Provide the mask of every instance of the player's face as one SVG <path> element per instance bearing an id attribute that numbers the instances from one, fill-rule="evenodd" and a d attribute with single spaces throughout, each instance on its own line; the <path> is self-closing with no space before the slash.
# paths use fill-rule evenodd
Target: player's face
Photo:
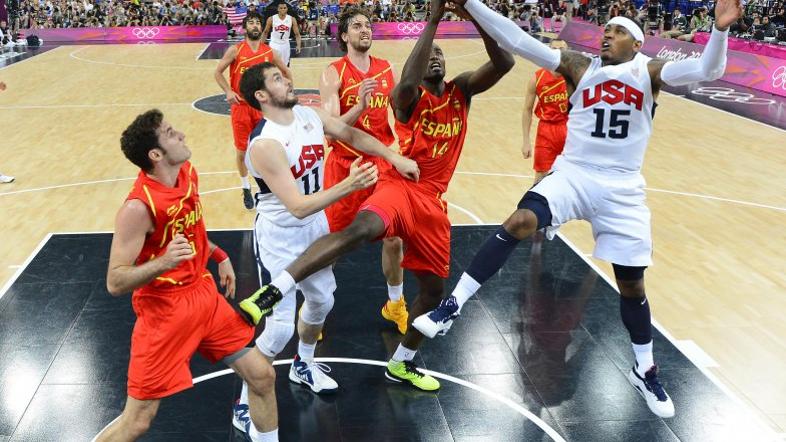
<path id="1" fill-rule="evenodd" d="M 284 18 L 286 18 L 285 17 L 287 13 L 287 6 L 284 4 L 279 4 L 277 10 L 279 17 Z"/>
<path id="2" fill-rule="evenodd" d="M 608 64 L 619 64 L 631 60 L 642 44 L 635 40 L 628 30 L 622 26 L 612 24 L 605 27 L 604 33 L 601 44 L 600 56 L 602 61 Z"/>
<path id="3" fill-rule="evenodd" d="M 430 81 L 438 82 L 443 80 L 445 75 L 445 59 L 441 48 L 435 44 L 432 47 L 432 48 L 426 69 L 426 74 L 424 78 Z"/>
<path id="4" fill-rule="evenodd" d="M 265 70 L 265 91 L 257 91 L 256 95 L 261 104 L 265 104 L 279 108 L 291 108 L 298 103 L 291 81 L 282 75 L 278 68 L 273 68 Z"/>
<path id="5" fill-rule="evenodd" d="M 255 41 L 260 39 L 262 34 L 262 25 L 259 20 L 254 18 L 247 21 L 245 27 L 246 38 L 250 40 Z"/>
<path id="6" fill-rule="evenodd" d="M 155 155 L 154 161 L 164 161 L 171 166 L 176 166 L 181 164 L 191 157 L 191 152 L 185 142 L 185 137 L 184 133 L 177 130 L 166 120 L 162 120 L 161 124 L 156 131 L 159 145 L 159 149 L 155 149 L 151 151 L 151 155 Z"/>
<path id="7" fill-rule="evenodd" d="M 372 31 L 371 24 L 367 17 L 361 14 L 357 14 L 349 20 L 347 32 L 342 36 L 348 47 L 350 46 L 356 51 L 361 52 L 365 52 L 370 49 L 372 42 Z"/>

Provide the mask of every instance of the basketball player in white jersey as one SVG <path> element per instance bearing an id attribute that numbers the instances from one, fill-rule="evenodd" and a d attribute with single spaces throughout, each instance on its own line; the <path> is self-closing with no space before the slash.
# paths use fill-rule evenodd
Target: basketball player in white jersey
<path id="1" fill-rule="evenodd" d="M 263 40 L 266 40 L 270 34 L 269 46 L 276 51 L 286 66 L 289 66 L 291 50 L 290 45 L 290 34 L 294 32 L 296 43 L 296 53 L 300 54 L 301 48 L 301 36 L 297 22 L 292 16 L 287 14 L 288 8 L 286 3 L 279 3 L 277 7 L 277 14 L 268 18 L 263 33 Z"/>
<path id="2" fill-rule="evenodd" d="M 728 28 L 742 13 L 739 0 L 719 0 L 716 4 L 716 23 L 702 57 L 674 62 L 650 58 L 639 52 L 644 40 L 643 32 L 635 22 L 623 17 L 614 17 L 605 27 L 599 56 L 589 57 L 572 50 L 553 50 L 523 32 L 516 24 L 484 6 L 480 0 L 454 0 L 462 4 L 483 29 L 499 42 L 500 46 L 549 70 L 555 70 L 566 78 L 571 106 L 564 152 L 556 160 L 550 173 L 524 195 L 517 209 L 481 247 L 451 295 L 436 309 L 415 319 L 412 325 L 428 337 L 446 333 L 465 302 L 493 275 L 500 269 L 519 241 L 544 228 L 550 240 L 560 225 L 577 218 L 591 222 L 596 245 L 593 256 L 612 263 L 620 295 L 620 313 L 631 338 L 636 361 L 628 376 L 629 380 L 645 399 L 651 411 L 662 418 L 674 416 L 674 405 L 659 382 L 652 352 L 652 337 L 650 312 L 644 288 L 644 269 L 651 264 L 652 247 L 649 210 L 645 204 L 644 180 L 641 171 L 644 154 L 651 133 L 657 95 L 662 85 L 681 85 L 718 79 L 725 72 Z"/>
<path id="3" fill-rule="evenodd" d="M 418 168 L 415 162 L 400 155 L 366 133 L 347 125 L 324 110 L 299 105 L 290 82 L 274 64 L 263 63 L 249 68 L 243 75 L 240 87 L 244 100 L 263 112 L 264 117 L 250 136 L 246 165 L 260 187 L 255 226 L 255 253 L 259 265 L 274 274 L 280 273 L 315 240 L 329 233 L 324 208 L 352 192 L 374 185 L 378 178 L 376 166 L 371 163 L 361 165 L 359 160 L 353 164 L 348 177 L 333 187 L 322 191 L 325 134 L 349 143 L 371 156 L 380 156 L 388 161 L 403 175 L 413 179 L 418 178 Z M 325 374 L 326 365 L 314 363 L 315 346 L 326 317 L 333 305 L 333 292 L 337 285 L 330 265 L 299 283 L 297 287 L 306 298 L 296 325 L 300 341 L 289 375 L 291 382 L 305 386 L 316 393 L 333 393 L 339 388 L 336 382 Z M 264 330 L 255 343 L 259 349 L 271 361 L 281 352 L 294 334 L 296 310 L 296 296 L 294 289 L 285 294 L 266 321 Z M 233 424 L 239 429 L 248 431 L 250 424 L 248 412 L 247 388 L 244 384 L 240 402 L 235 406 Z M 261 317 L 251 318 L 256 324 Z"/>

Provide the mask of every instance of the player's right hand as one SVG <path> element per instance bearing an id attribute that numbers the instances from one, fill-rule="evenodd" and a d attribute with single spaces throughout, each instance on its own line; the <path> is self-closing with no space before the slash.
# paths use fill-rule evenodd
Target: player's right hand
<path id="1" fill-rule="evenodd" d="M 430 0 L 430 10 L 431 14 L 430 21 L 437 23 L 441 20 L 444 14 L 445 10 L 445 0 Z M 457 0 L 453 2 L 460 5 L 465 5 L 466 0 Z"/>
<path id="2" fill-rule="evenodd" d="M 240 98 L 235 92 L 230 90 L 230 91 L 226 93 L 226 101 L 231 105 L 235 105 L 240 103 Z"/>
<path id="3" fill-rule="evenodd" d="M 524 159 L 529 159 L 531 156 L 531 146 L 529 142 L 525 141 L 522 146 L 521 152 L 522 152 Z"/>
<path id="4" fill-rule="evenodd" d="M 0 91 L 4 91 L 6 88 L 6 84 L 4 82 L 0 82 Z"/>
<path id="5" fill-rule="evenodd" d="M 391 163 L 401 175 L 409 179 L 417 182 L 419 179 L 419 168 L 417 162 L 409 158 L 399 155 L 391 161 Z"/>
<path id="6" fill-rule="evenodd" d="M 184 235 L 177 233 L 167 246 L 165 254 L 160 257 L 166 269 L 172 269 L 178 266 L 181 262 L 192 259 L 195 255 L 193 248 Z"/>
<path id="7" fill-rule="evenodd" d="M 359 101 L 359 105 L 361 106 L 361 110 L 365 110 L 369 106 L 371 99 L 373 91 L 377 88 L 378 84 L 378 80 L 371 78 L 367 78 L 362 81 L 359 87 L 358 93 Z"/>
<path id="8" fill-rule="evenodd" d="M 376 184 L 378 177 L 378 171 L 376 166 L 373 162 L 368 162 L 361 164 L 362 158 L 360 157 L 351 163 L 349 175 L 347 179 L 351 189 L 353 191 L 364 189 Z"/>

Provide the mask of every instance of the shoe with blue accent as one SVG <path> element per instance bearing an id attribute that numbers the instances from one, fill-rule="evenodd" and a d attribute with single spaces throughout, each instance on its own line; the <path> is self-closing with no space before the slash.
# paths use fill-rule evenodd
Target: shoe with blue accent
<path id="1" fill-rule="evenodd" d="M 246 404 L 241 404 L 239 398 L 233 406 L 233 417 L 232 422 L 233 426 L 242 432 L 248 434 L 251 421 L 249 410 L 249 406 Z"/>
<path id="2" fill-rule="evenodd" d="M 657 366 L 653 366 L 645 373 L 644 377 L 641 377 L 634 366 L 629 373 L 628 378 L 630 382 L 644 398 L 650 410 L 656 415 L 662 418 L 669 418 L 675 416 L 675 409 L 672 400 L 665 391 L 657 376 Z"/>
<path id="3" fill-rule="evenodd" d="M 425 336 L 429 338 L 433 338 L 438 335 L 445 335 L 451 327 L 453 322 L 459 315 L 459 306 L 455 296 L 449 296 L 441 301 L 439 306 L 435 309 L 429 312 L 419 316 L 413 321 L 412 325 Z"/>
<path id="4" fill-rule="evenodd" d="M 332 370 L 326 364 L 303 360 L 296 354 L 289 373 L 289 380 L 294 383 L 306 386 L 311 389 L 314 393 L 321 394 L 328 394 L 335 393 L 338 389 L 338 384 L 326 374 Z"/>

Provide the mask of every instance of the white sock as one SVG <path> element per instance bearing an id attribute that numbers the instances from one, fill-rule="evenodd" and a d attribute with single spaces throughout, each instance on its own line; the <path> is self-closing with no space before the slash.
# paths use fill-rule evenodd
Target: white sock
<path id="1" fill-rule="evenodd" d="M 401 298 L 403 293 L 403 283 L 395 286 L 388 284 L 388 295 L 390 300 L 394 302 L 398 302 Z"/>
<path id="2" fill-rule="evenodd" d="M 296 283 L 292 276 L 286 271 L 283 271 L 281 274 L 271 281 L 271 284 L 277 287 L 283 295 L 288 293 L 295 288 Z"/>
<path id="3" fill-rule="evenodd" d="M 654 365 L 653 348 L 653 343 L 651 340 L 649 343 L 641 345 L 633 344 L 632 345 L 637 364 L 636 370 L 641 377 Z"/>
<path id="4" fill-rule="evenodd" d="M 399 344 L 391 360 L 398 362 L 409 361 L 413 360 L 414 357 L 418 350 L 413 350 L 405 347 L 401 344 Z"/>
<path id="5" fill-rule="evenodd" d="M 310 363 L 313 362 L 316 344 L 317 343 L 311 344 L 307 344 L 300 340 L 298 347 L 298 355 L 301 359 Z"/>
<path id="6" fill-rule="evenodd" d="M 242 176 L 241 179 L 241 181 L 243 189 L 250 189 L 250 185 L 249 181 L 248 176 Z"/>
<path id="7" fill-rule="evenodd" d="M 248 393 L 248 386 L 245 380 L 242 384 L 241 394 L 240 396 L 239 403 L 244 405 L 248 405 L 249 404 Z"/>
<path id="8" fill-rule="evenodd" d="M 252 442 L 278 442 L 278 429 L 268 432 L 262 433 L 257 430 L 252 421 L 249 430 L 248 435 Z"/>
<path id="9" fill-rule="evenodd" d="M 474 295 L 481 286 L 477 281 L 466 273 L 463 273 L 457 285 L 452 292 L 452 296 L 455 296 L 460 309 L 467 300 Z"/>

